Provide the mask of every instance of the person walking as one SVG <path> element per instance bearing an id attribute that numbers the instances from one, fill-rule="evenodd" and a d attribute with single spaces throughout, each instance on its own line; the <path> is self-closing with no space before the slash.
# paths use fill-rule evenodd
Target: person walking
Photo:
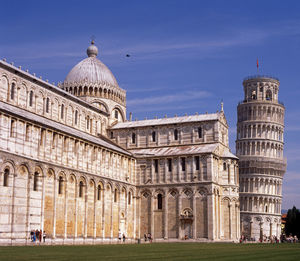
<path id="1" fill-rule="evenodd" d="M 33 237 L 34 233 L 32 229 L 30 233 L 30 238 L 33 243 Z"/>
<path id="2" fill-rule="evenodd" d="M 42 230 L 40 230 L 39 233 L 39 243 L 41 243 L 42 239 Z"/>
<path id="3" fill-rule="evenodd" d="M 118 237 L 120 243 L 122 238 L 122 234 L 119 228 Z"/>
<path id="4" fill-rule="evenodd" d="M 37 241 L 36 240 L 36 231 L 33 231 L 33 242 Z"/>
<path id="5" fill-rule="evenodd" d="M 46 236 L 46 232 L 44 230 L 43 235 L 43 241 L 45 244 Z"/>
<path id="6" fill-rule="evenodd" d="M 124 232 L 123 235 L 123 243 L 125 243 L 126 238 Z"/>

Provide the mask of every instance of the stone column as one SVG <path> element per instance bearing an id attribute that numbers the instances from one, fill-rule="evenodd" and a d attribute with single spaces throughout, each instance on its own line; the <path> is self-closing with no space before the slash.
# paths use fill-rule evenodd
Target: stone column
<path id="1" fill-rule="evenodd" d="M 218 232 L 219 230 L 218 237 L 220 240 L 221 236 L 221 228 L 222 230 L 221 223 L 221 206 L 220 201 L 221 203 L 220 199 L 221 199 L 220 195 L 217 195 L 218 201 L 217 200 L 218 204 Z"/>
<path id="2" fill-rule="evenodd" d="M 138 217 L 141 217 L 141 197 L 137 197 L 136 200 L 139 201 L 135 204 L 138 204 Z M 141 222 L 140 219 L 135 219 L 138 220 L 138 237 L 140 240 L 141 236 L 141 225 L 140 227 Z"/>
<path id="3" fill-rule="evenodd" d="M 74 239 L 78 238 L 77 237 L 77 227 L 78 211 L 78 189 L 79 183 L 78 185 L 76 181 L 75 180 L 76 185 L 75 192 L 75 224 Z"/>
<path id="4" fill-rule="evenodd" d="M 259 237 L 262 241 L 263 239 L 263 222 L 260 222 L 259 226 L 260 224 L 260 235 Z"/>
<path id="5" fill-rule="evenodd" d="M 154 205 L 155 202 L 153 193 L 152 191 L 151 200 L 151 234 L 153 238 L 154 236 L 154 230 L 155 232 L 154 225 L 155 225 L 154 222 L 154 208 L 155 210 Z"/>
<path id="6" fill-rule="evenodd" d="M 193 200 L 192 204 L 193 202 L 193 219 L 194 217 L 193 224 L 193 239 L 197 239 L 197 215 L 196 200 L 196 196 L 197 190 L 193 191 L 193 197 L 192 202 Z"/>
<path id="7" fill-rule="evenodd" d="M 27 188 L 27 198 L 26 215 L 26 239 L 27 237 L 27 236 L 30 232 L 30 188 L 31 182 L 30 182 L 32 174 L 29 171 L 28 175 Z"/>
<path id="8" fill-rule="evenodd" d="M 233 213 L 232 208 L 232 204 L 230 201 L 229 206 L 229 218 L 230 216 L 229 221 L 229 225 L 230 231 L 229 230 L 230 238 L 231 240 L 232 238 L 232 230 L 233 232 L 232 227 L 232 217 L 233 219 L 232 211 Z"/>
<path id="9" fill-rule="evenodd" d="M 169 192 L 165 191 L 164 202 L 164 239 L 168 239 L 168 193 Z"/>
<path id="10" fill-rule="evenodd" d="M 178 226 L 178 236 L 180 240 L 182 237 L 182 226 L 180 218 L 180 216 L 182 209 L 182 205 L 181 190 L 178 195 L 178 210 L 177 219 L 179 219 Z"/>
<path id="11" fill-rule="evenodd" d="M 164 182 L 167 183 L 167 178 L 168 168 L 167 164 L 168 166 L 168 160 L 166 157 L 164 160 Z"/>
<path id="12" fill-rule="evenodd" d="M 124 198 L 125 202 L 124 201 L 125 205 L 125 219 L 124 217 L 125 221 L 125 234 L 127 237 L 128 229 L 128 191 L 125 191 L 125 200 Z M 133 222 L 134 228 L 135 226 L 135 216 L 133 213 L 133 220 L 134 218 Z M 132 206 L 134 206 L 133 195 L 132 196 L 131 202 Z M 135 227 L 133 230 L 135 231 Z"/>
<path id="13" fill-rule="evenodd" d="M 94 197 L 93 208 L 94 206 L 93 217 L 94 220 L 93 225 L 93 238 L 96 239 L 97 235 L 97 229 L 96 231 L 97 226 L 96 221 L 96 207 L 97 197 L 98 191 L 96 183 L 94 186 Z M 101 196 L 100 194 L 100 199 L 102 199 Z M 100 193 L 101 195 L 101 191 L 100 189 Z"/>
<path id="14" fill-rule="evenodd" d="M 65 198 L 64 203 L 65 207 L 64 205 L 64 239 L 68 238 L 67 237 L 67 232 L 68 216 L 67 212 L 68 208 L 68 188 L 67 183 L 68 185 L 67 178 L 64 182 L 65 188 L 64 192 L 65 194 L 64 193 Z"/>
<path id="15" fill-rule="evenodd" d="M 101 222 L 102 221 L 101 225 L 102 233 L 102 237 L 104 240 L 105 236 L 105 201 L 106 203 L 105 197 L 105 193 L 106 195 L 105 190 L 106 185 L 104 182 L 103 186 L 103 190 L 102 203 L 102 218 Z"/>
<path id="16" fill-rule="evenodd" d="M 11 203 L 11 221 L 10 219 L 11 225 L 11 239 L 17 237 L 14 234 L 15 216 L 15 196 L 16 184 L 15 186 L 17 174 L 15 173 L 13 173 L 12 188 Z M 43 218 L 41 214 L 41 224 L 43 230 Z M 42 215 L 43 213 L 43 205 L 42 207 Z M 25 234 L 26 238 L 28 235 L 29 234 Z M 1 172 L 3 178 L 3 171 L 2 173 Z M 43 188 L 44 190 L 44 185 Z"/>
<path id="17" fill-rule="evenodd" d="M 213 194 L 209 193 L 207 196 L 207 217 L 208 229 L 207 227 L 208 235 L 208 239 L 213 240 L 214 240 L 214 221 L 213 223 L 215 216 L 214 209 Z"/>
<path id="18" fill-rule="evenodd" d="M 44 230 L 44 214 L 45 210 L 44 212 L 45 200 L 45 186 L 46 178 L 46 174 L 42 173 L 42 177 L 41 175 L 42 181 L 42 194 L 41 211 L 41 222 L 40 220 L 41 228 L 40 228 L 43 232 Z M 13 196 L 14 198 L 14 195 Z M 14 216 L 14 213 L 13 214 Z"/>
<path id="19" fill-rule="evenodd" d="M 52 238 L 55 239 L 56 235 L 56 205 L 57 189 L 57 179 L 58 178 L 54 177 L 54 193 L 53 198 L 54 202 L 53 211 L 53 227 Z"/>
<path id="20" fill-rule="evenodd" d="M 151 159 L 151 163 L 150 178 L 153 183 L 153 178 L 155 170 L 154 172 L 154 161 L 155 160 Z"/>
<path id="21" fill-rule="evenodd" d="M 180 171 L 181 173 L 180 168 L 180 157 L 178 157 L 177 160 L 177 181 L 180 182 Z M 172 181 L 174 181 L 173 179 Z"/>
<path id="22" fill-rule="evenodd" d="M 86 240 L 87 236 L 87 220 L 88 216 L 87 218 L 88 210 L 88 184 L 86 184 L 85 189 L 85 198 L 84 196 L 85 205 L 84 209 L 85 213 L 84 220 L 84 237 Z"/>
<path id="23" fill-rule="evenodd" d="M 110 207 L 111 209 L 110 213 L 111 211 L 110 222 L 111 226 L 110 227 L 110 237 L 112 240 L 113 236 L 113 212 L 114 196 L 114 188 L 112 188 L 111 195 L 111 203 Z"/>
<path id="24" fill-rule="evenodd" d="M 190 159 L 191 167 L 190 165 L 191 169 L 191 180 L 192 182 L 195 181 L 194 176 L 194 170 L 195 172 L 194 168 L 195 170 L 194 165 L 194 156 L 191 156 L 191 161 Z"/>
<path id="25" fill-rule="evenodd" d="M 118 203 L 118 231 L 120 230 L 121 210 L 120 204 L 121 202 L 121 187 L 120 190 L 118 192 L 118 199 L 117 197 Z M 125 207 L 126 205 L 126 191 L 124 192 L 125 196 Z M 123 233 L 127 232 L 126 231 L 126 227 L 125 227 L 125 231 L 120 231 Z M 125 224 L 123 225 L 125 226 Z"/>

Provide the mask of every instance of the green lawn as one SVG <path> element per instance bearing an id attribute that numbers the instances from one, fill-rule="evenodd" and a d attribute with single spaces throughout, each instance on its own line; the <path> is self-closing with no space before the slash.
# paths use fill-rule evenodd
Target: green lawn
<path id="1" fill-rule="evenodd" d="M 278 260 L 282 261 L 289 260 L 300 260 L 300 244 L 243 244 L 221 243 L 152 243 L 154 244 L 114 245 L 76 246 L 39 246 L 5 247 L 0 247 L 0 260 L 11 261 L 15 260 L 22 261 L 33 260 L 46 261 L 64 261 L 79 260 L 90 261 L 102 260 L 106 261 L 115 260 L 163 260 L 185 260 L 252 260 Z"/>

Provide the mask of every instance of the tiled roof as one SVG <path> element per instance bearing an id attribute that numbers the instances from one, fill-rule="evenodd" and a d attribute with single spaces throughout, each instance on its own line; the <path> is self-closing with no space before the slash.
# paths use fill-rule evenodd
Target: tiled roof
<path id="1" fill-rule="evenodd" d="M 167 118 L 154 119 L 148 120 L 132 121 L 122 122 L 118 123 L 111 128 L 112 130 L 116 129 L 129 128 L 139 127 L 150 126 L 164 125 L 171 124 L 183 123 L 194 122 L 207 121 L 218 120 L 221 114 L 217 113 L 213 113 L 211 114 L 206 114 L 194 115 L 177 117 Z"/>
<path id="2" fill-rule="evenodd" d="M 129 150 L 136 156 L 150 157 L 157 156 L 157 157 L 164 156 L 170 156 L 195 154 L 208 153 L 213 153 L 218 146 L 217 142 L 212 144 L 191 145 L 176 146 L 172 147 L 151 148 L 143 149 L 139 149 Z"/>

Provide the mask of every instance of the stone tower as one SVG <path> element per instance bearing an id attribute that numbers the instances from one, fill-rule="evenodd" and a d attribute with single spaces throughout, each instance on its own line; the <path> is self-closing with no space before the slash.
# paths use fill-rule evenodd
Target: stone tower
<path id="1" fill-rule="evenodd" d="M 240 102 L 237 108 L 237 129 L 236 152 L 240 160 L 239 164 L 240 202 L 241 224 L 241 234 L 247 238 L 256 240 L 263 239 L 270 236 L 280 236 L 281 230 L 282 181 L 286 168 L 286 161 L 283 157 L 283 148 L 284 116 L 285 108 L 283 104 L 278 101 L 279 84 L 279 80 L 273 77 L 261 76 L 247 77 L 243 82 L 244 90 L 244 100 Z"/>

